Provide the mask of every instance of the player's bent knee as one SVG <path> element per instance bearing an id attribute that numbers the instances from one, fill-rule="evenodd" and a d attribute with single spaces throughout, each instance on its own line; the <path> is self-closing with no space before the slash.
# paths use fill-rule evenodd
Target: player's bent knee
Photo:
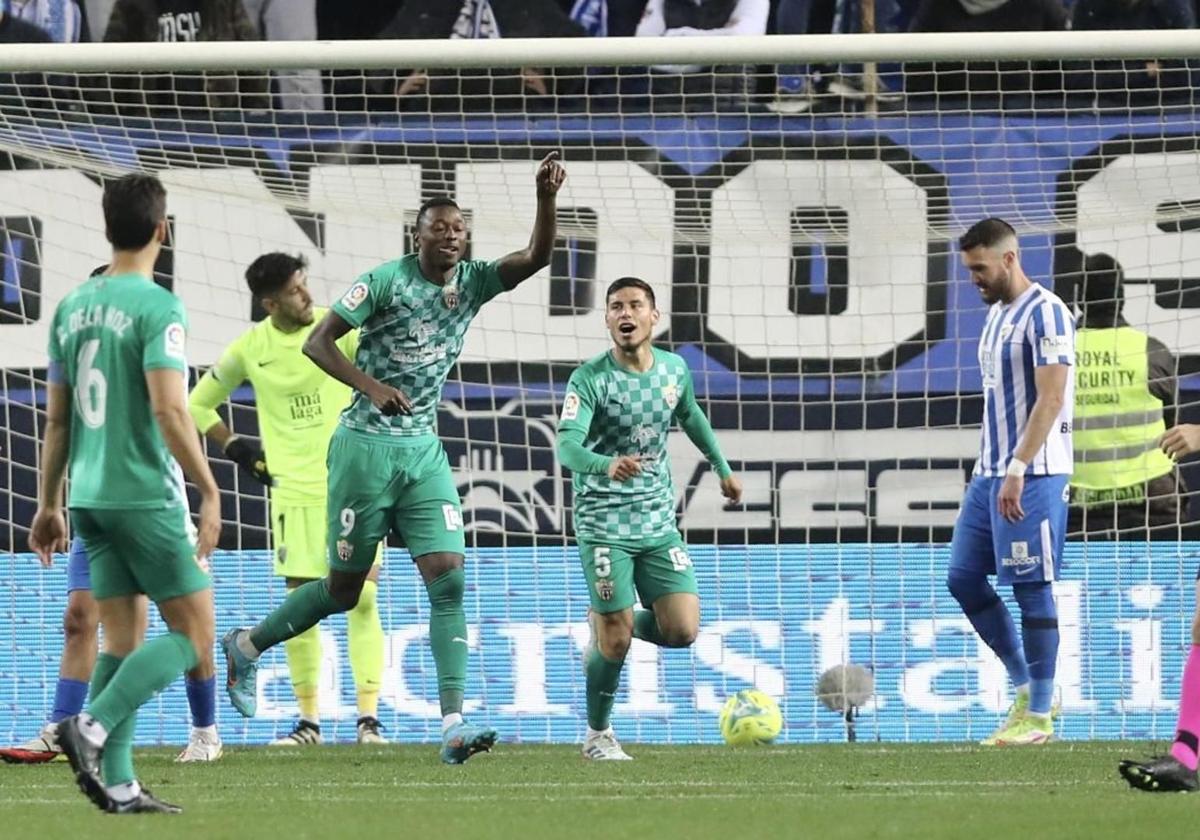
<path id="1" fill-rule="evenodd" d="M 94 645 L 96 640 L 99 616 L 93 605 L 91 609 L 70 603 L 64 612 L 63 625 L 67 645 L 80 644 Z"/>
<path id="2" fill-rule="evenodd" d="M 358 604 L 366 575 L 348 574 L 333 572 L 326 581 L 327 589 L 331 598 L 338 609 L 343 612 L 354 609 Z"/>
<path id="3" fill-rule="evenodd" d="M 661 629 L 665 645 L 672 648 L 685 648 L 691 646 L 698 636 L 698 626 L 690 624 L 665 627 Z"/>

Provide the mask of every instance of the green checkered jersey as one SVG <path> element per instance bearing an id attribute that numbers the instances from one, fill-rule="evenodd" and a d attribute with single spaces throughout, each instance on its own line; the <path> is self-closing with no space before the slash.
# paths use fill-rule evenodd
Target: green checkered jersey
<path id="1" fill-rule="evenodd" d="M 51 326 L 49 348 L 52 380 L 70 388 L 72 395 L 69 468 L 69 506 L 75 508 L 144 509 L 186 505 L 182 472 L 167 448 L 151 408 L 145 371 L 169 368 L 186 377 L 185 343 L 187 322 L 182 301 L 144 276 L 128 274 L 92 277 L 65 297 L 56 309 Z"/>
<path id="2" fill-rule="evenodd" d="M 591 540 L 639 541 L 661 538 L 676 529 L 675 495 L 667 452 L 667 435 L 676 419 L 723 478 L 731 474 L 706 418 L 695 399 L 690 371 L 684 359 L 673 353 L 653 347 L 653 365 L 644 373 L 621 367 L 608 351 L 579 366 L 570 377 L 558 427 L 560 461 L 573 472 L 575 536 Z M 606 471 L 613 458 L 623 455 L 641 456 L 641 473 L 621 483 L 609 478 Z"/>
<path id="3" fill-rule="evenodd" d="M 437 408 L 445 381 L 462 351 L 466 330 L 483 305 L 504 290 L 494 263 L 474 260 L 459 263 L 454 281 L 441 287 L 423 278 L 416 254 L 411 254 L 384 264 L 361 276 L 332 308 L 344 320 L 361 330 L 355 364 L 365 373 L 404 392 L 414 404 L 411 415 L 383 416 L 366 395 L 355 391 L 349 407 L 342 414 L 340 423 L 353 430 L 392 436 L 413 436 L 436 433 Z"/>

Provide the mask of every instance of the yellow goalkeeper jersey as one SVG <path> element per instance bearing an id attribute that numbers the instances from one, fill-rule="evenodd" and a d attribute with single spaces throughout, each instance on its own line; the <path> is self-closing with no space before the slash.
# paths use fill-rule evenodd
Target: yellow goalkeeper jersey
<path id="1" fill-rule="evenodd" d="M 254 389 L 259 427 L 268 468 L 276 483 L 270 492 L 273 503 L 288 505 L 323 505 L 326 495 L 326 451 L 340 414 L 350 401 L 351 389 L 325 373 L 302 353 L 302 345 L 327 310 L 315 309 L 313 324 L 287 334 L 275 328 L 268 317 L 232 342 L 217 363 L 205 373 L 190 394 L 190 411 L 201 433 L 205 433 L 220 420 L 216 410 L 241 383 L 248 380 Z M 344 355 L 353 361 L 358 345 L 358 330 L 352 330 L 336 342 Z"/>

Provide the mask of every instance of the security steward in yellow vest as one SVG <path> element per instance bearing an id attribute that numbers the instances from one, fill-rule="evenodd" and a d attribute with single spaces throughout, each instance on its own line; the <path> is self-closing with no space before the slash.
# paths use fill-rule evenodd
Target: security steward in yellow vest
<path id="1" fill-rule="evenodd" d="M 1139 539 L 1176 537 L 1180 522 L 1179 481 L 1174 462 L 1158 447 L 1161 438 L 1174 417 L 1176 380 L 1174 359 L 1163 343 L 1130 326 L 1123 317 L 1123 277 L 1119 265 L 1106 254 L 1086 258 L 1079 304 L 1083 312 L 1077 325 L 1073 435 L 1074 455 L 1068 533 L 1084 533 L 1091 537 Z"/>

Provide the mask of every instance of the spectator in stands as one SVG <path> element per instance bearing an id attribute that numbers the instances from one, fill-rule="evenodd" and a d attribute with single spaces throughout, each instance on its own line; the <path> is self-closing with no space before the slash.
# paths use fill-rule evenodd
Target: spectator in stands
<path id="1" fill-rule="evenodd" d="M 40 27 L 7 13 L 5 4 L 0 1 L 0 43 L 49 43 L 53 40 L 47 32 Z"/>
<path id="2" fill-rule="evenodd" d="M 866 100 L 867 92 L 857 66 L 818 65 L 811 68 L 806 64 L 791 64 L 779 66 L 775 101 L 767 106 L 778 113 L 802 113 L 813 107 L 824 94 L 831 94 L 853 100 Z M 776 34 L 805 34 L 823 32 L 845 34 L 862 32 L 862 0 L 779 0 L 776 10 L 775 27 Z M 899 13 L 897 0 L 874 0 L 874 32 L 892 32 Z M 899 102 L 899 97 L 892 95 L 876 76 L 873 94 L 877 102 Z"/>
<path id="3" fill-rule="evenodd" d="M 1144 105 L 1152 107 L 1188 99 L 1190 86 L 1185 61 L 1096 61 L 1072 74 L 1072 86 L 1095 92 L 1098 105 L 1123 107 Z M 1076 0 L 1071 13 L 1072 28 L 1078 30 L 1188 29 L 1196 27 L 1196 12 L 1191 0 Z M 1159 94 L 1148 100 L 1146 91 L 1154 91 Z"/>
<path id="4" fill-rule="evenodd" d="M 74 0 L 8 0 L 8 12 L 14 17 L 37 26 L 48 34 L 53 42 L 64 43 L 74 43 L 88 39 L 86 34 L 87 28 L 84 16 L 81 9 Z"/>
<path id="5" fill-rule="evenodd" d="M 312 41 L 317 39 L 317 0 L 242 0 L 248 16 L 266 41 Z M 284 111 L 321 111 L 325 109 L 323 84 L 320 71 L 314 69 L 273 71 L 278 105 Z"/>
<path id="6" fill-rule="evenodd" d="M 1070 480 L 1071 496 L 1068 531 L 1106 538 L 1145 539 L 1155 536 L 1177 537 L 1180 520 L 1180 482 L 1175 463 L 1158 448 L 1164 431 L 1175 423 L 1176 387 L 1176 363 L 1171 353 L 1161 342 L 1130 326 L 1123 316 L 1123 273 L 1114 259 L 1103 253 L 1085 259 L 1078 303 L 1082 314 L 1077 325 L 1073 443 L 1075 468 Z"/>
<path id="7" fill-rule="evenodd" d="M 87 39 L 94 42 L 102 41 L 105 33 L 115 0 L 83 0 L 80 4 L 84 11 L 87 25 Z"/>
<path id="8" fill-rule="evenodd" d="M 569 70 L 559 74 L 532 65 L 518 71 L 406 70 L 372 83 L 372 93 L 394 109 L 398 103 L 402 110 L 463 112 L 520 109 L 531 105 L 549 107 L 554 99 L 582 89 L 579 70 Z M 583 35 L 583 30 L 552 0 L 407 0 L 396 16 L 380 34 L 380 38 L 440 38 L 463 39 L 511 37 L 571 37 Z"/>
<path id="9" fill-rule="evenodd" d="M 946 62 L 931 65 L 927 63 L 911 63 L 905 68 L 906 90 L 910 93 L 933 93 L 940 96 L 971 97 L 970 105 L 978 107 L 1005 106 L 1013 97 L 1030 101 L 1039 90 L 1062 90 L 1063 82 L 1057 66 L 1051 63 L 1038 63 L 1035 67 L 1025 62 L 1002 62 L 958 63 Z M 910 31 L 959 33 L 972 32 L 1059 31 L 1067 28 L 1068 15 L 1061 0 L 921 0 L 910 26 Z"/>
<path id="10" fill-rule="evenodd" d="M 0 73 L 0 106 L 14 113 L 38 112 L 47 107 L 50 102 L 44 75 L 39 73 Z M 43 29 L 6 13 L 4 3 L 0 0 L 0 44 L 25 43 L 49 43 L 53 40 Z"/>
<path id="11" fill-rule="evenodd" d="M 240 0 L 116 0 L 104 37 L 105 42 L 134 42 L 243 41 L 258 40 L 258 34 Z M 200 76 L 177 74 L 139 79 L 146 96 L 126 97 L 123 91 L 114 91 L 116 103 L 124 114 L 129 105 L 147 105 L 151 108 L 176 107 L 187 110 L 236 109 L 243 111 L 265 110 L 269 106 L 267 77 L 260 73 L 237 75 L 208 73 Z M 125 87 L 126 77 L 112 80 L 111 88 Z"/>
<path id="12" fill-rule="evenodd" d="M 770 9 L 770 0 L 649 0 L 635 34 L 639 37 L 678 37 L 740 35 L 762 35 L 766 33 Z M 714 108 L 743 105 L 748 92 L 747 69 L 740 65 L 723 65 L 712 67 L 697 65 L 657 65 L 652 67 L 651 89 L 652 105 L 674 108 L 681 103 L 686 110 L 710 110 Z"/>

